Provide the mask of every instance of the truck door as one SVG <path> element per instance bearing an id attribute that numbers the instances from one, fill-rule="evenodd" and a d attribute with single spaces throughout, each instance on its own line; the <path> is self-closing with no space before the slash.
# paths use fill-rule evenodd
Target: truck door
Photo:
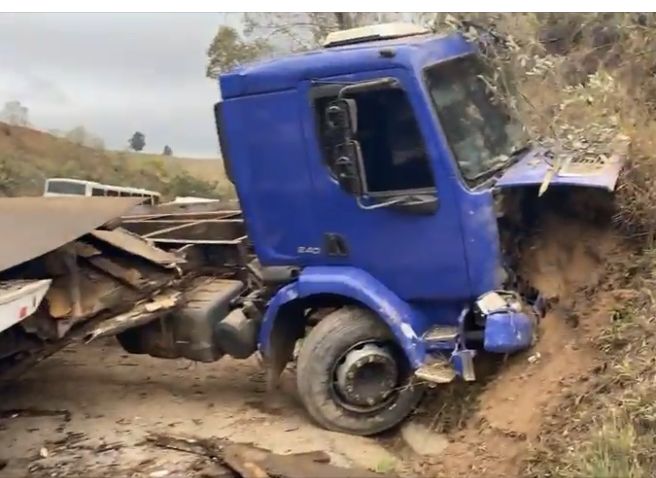
<path id="1" fill-rule="evenodd" d="M 368 72 L 329 79 L 309 81 L 303 84 L 304 133 L 308 148 L 318 235 L 311 246 L 315 256 L 312 262 L 333 265 L 350 265 L 364 269 L 406 300 L 433 301 L 451 301 L 468 298 L 469 284 L 457 205 L 453 201 L 452 183 L 454 179 L 446 165 L 443 150 L 429 109 L 417 80 L 402 69 L 388 69 L 380 72 Z M 394 87 L 366 90 L 348 96 L 357 104 L 357 130 L 355 138 L 359 143 L 362 155 L 361 167 L 368 195 L 360 199 L 345 190 L 338 182 L 331 149 L 334 145 L 326 109 L 345 85 L 378 79 L 390 79 Z M 408 195 L 434 199 L 434 210 L 420 211 L 389 205 Z"/>

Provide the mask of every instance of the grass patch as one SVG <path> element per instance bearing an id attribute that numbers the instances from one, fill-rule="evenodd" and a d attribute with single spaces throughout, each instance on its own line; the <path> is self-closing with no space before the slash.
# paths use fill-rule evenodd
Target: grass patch
<path id="1" fill-rule="evenodd" d="M 561 476 L 565 478 L 642 478 L 653 477 L 656 470 L 656 436 L 653 429 L 656 424 L 656 390 L 652 379 L 651 383 L 638 382 L 636 387 L 634 379 L 626 391 L 612 398 L 606 397 L 600 404 L 599 413 L 584 434 L 580 435 L 577 444 L 572 443 L 556 465 L 556 472 L 554 476 Z"/>
<path id="2" fill-rule="evenodd" d="M 631 422 L 623 418 L 614 418 L 600 426 L 592 435 L 590 441 L 583 444 L 582 449 L 574 454 L 574 469 L 565 471 L 562 476 L 574 478 L 644 478 L 651 475 L 640 462 L 639 455 L 636 451 L 639 447 L 639 438 Z"/>
<path id="3" fill-rule="evenodd" d="M 377 473 L 386 474 L 394 472 L 397 464 L 395 459 L 388 457 L 389 458 L 384 458 L 379 461 L 374 468 L 373 471 Z"/>
<path id="4" fill-rule="evenodd" d="M 632 298 L 622 302 L 613 310 L 609 311 L 612 321 L 597 337 L 592 338 L 606 361 L 596 374 L 587 381 L 583 387 L 572 392 L 540 436 L 539 443 L 535 444 L 524 471 L 525 477 L 602 478 L 644 478 L 656 476 L 656 371 L 655 364 L 656 337 L 654 324 L 656 308 L 652 302 L 652 292 L 644 286 L 652 280 L 653 254 L 648 252 L 636 259 L 642 272 L 632 279 L 631 285 L 635 293 Z"/>

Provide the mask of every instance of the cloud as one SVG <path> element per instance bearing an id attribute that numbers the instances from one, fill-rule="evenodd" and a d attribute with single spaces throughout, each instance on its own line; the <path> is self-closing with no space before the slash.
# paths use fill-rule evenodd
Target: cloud
<path id="1" fill-rule="evenodd" d="M 136 128 L 146 133 L 147 151 L 160 152 L 165 144 L 170 144 L 176 154 L 213 157 L 218 155 L 218 145 L 212 117 L 212 106 L 218 97 L 218 87 L 204 76 L 205 51 L 220 24 L 231 20 L 224 14 L 216 13 L 202 14 L 0 14 L 0 102 L 17 99 L 30 108 L 30 120 L 39 128 L 67 130 L 81 124 L 102 137 L 110 148 L 123 149 Z"/>

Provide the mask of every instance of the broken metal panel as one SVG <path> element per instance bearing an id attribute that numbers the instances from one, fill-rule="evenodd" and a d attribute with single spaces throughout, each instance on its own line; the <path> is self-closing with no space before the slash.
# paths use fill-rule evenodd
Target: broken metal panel
<path id="1" fill-rule="evenodd" d="M 74 245 L 76 254 L 81 257 L 89 259 L 94 257 L 102 255 L 102 251 L 95 247 L 89 244 L 80 241 L 76 241 Z"/>
<path id="2" fill-rule="evenodd" d="M 191 212 L 157 213 L 137 215 L 129 215 L 123 216 L 123 221 L 132 223 L 153 220 L 182 220 L 186 221 L 198 219 L 237 219 L 241 218 L 241 210 L 226 210 L 206 212 Z"/>
<path id="3" fill-rule="evenodd" d="M 126 267 L 106 257 L 99 256 L 97 257 L 92 257 L 88 259 L 91 264 L 97 268 L 105 272 L 121 282 L 132 287 L 137 288 L 147 284 L 147 280 L 138 269 L 130 267 Z"/>
<path id="4" fill-rule="evenodd" d="M 84 321 L 101 313 L 111 311 L 118 313 L 130 308 L 133 304 L 176 280 L 179 276 L 173 273 L 163 274 L 152 273 L 146 268 L 129 269 L 105 256 L 92 258 L 88 263 L 79 262 L 79 276 L 78 280 L 79 296 L 78 310 L 76 311 L 76 297 L 71 292 L 70 274 L 54 278 L 52 285 L 46 296 L 48 316 L 57 323 L 59 337 L 76 323 Z"/>
<path id="5" fill-rule="evenodd" d="M 129 231 L 142 236 L 146 236 L 151 233 L 174 227 L 184 227 L 197 221 L 211 220 L 218 219 L 214 217 L 191 217 L 166 216 L 162 217 L 153 217 L 134 219 L 123 218 L 121 226 Z"/>
<path id="6" fill-rule="evenodd" d="M 218 241 L 235 241 L 245 239 L 246 234 L 243 221 L 238 219 L 236 220 L 201 220 L 193 221 L 185 226 L 181 225 L 165 228 L 159 231 L 148 234 L 148 238 L 152 240 L 170 239 L 180 241 L 187 241 L 190 243 L 199 243 L 201 242 L 214 243 Z"/>
<path id="7" fill-rule="evenodd" d="M 521 159 L 506 170 L 496 183 L 496 187 L 540 186 L 539 195 L 543 194 L 550 185 L 599 188 L 611 191 L 615 189 L 621 170 L 627 160 L 629 143 L 627 138 L 619 135 L 609 146 L 610 152 L 609 156 L 601 155 L 571 154 L 563 154 L 552 157 L 549 151 L 543 148 L 536 148 L 530 151 Z"/>
<path id="8" fill-rule="evenodd" d="M 77 197 L 23 197 L 19 198 L 0 198 L 0 229 L 3 235 L 0 253 L 0 271 L 8 269 L 54 250 L 101 226 L 111 220 L 123 215 L 142 199 L 139 198 Z"/>
<path id="9" fill-rule="evenodd" d="M 92 246 L 83 242 L 91 239 L 87 236 L 83 239 L 55 251 L 34 262 L 38 270 L 45 271 L 53 280 L 44 301 L 46 305 L 6 333 L 15 332 L 16 339 L 11 342 L 12 346 L 0 344 L 0 358 L 9 356 L 5 352 L 12 354 L 23 353 L 19 359 L 11 358 L 0 362 L 0 378 L 15 377 L 27 368 L 72 342 L 83 338 L 92 328 L 117 315 L 125 313 L 143 301 L 149 301 L 144 306 L 147 313 L 156 315 L 158 301 L 153 305 L 150 297 L 157 296 L 163 290 L 178 291 L 185 279 L 181 277 L 178 270 L 165 269 L 154 263 L 132 256 L 124 251 L 99 241 Z M 71 271 L 63 263 L 63 258 L 70 249 L 80 253 L 75 261 L 78 277 L 79 294 L 71 294 Z M 74 310 L 75 297 L 79 298 L 78 313 Z M 137 273 L 143 280 L 135 281 Z M 7 336 L 0 333 L 0 341 Z M 50 264 L 54 265 L 53 269 L 48 268 Z M 20 334 L 23 330 L 29 334 Z"/>
<path id="10" fill-rule="evenodd" d="M 164 217 L 171 222 L 157 224 L 155 230 L 177 246 L 184 246 L 190 250 L 172 253 L 153 246 L 154 240 L 146 239 L 120 227 L 113 228 L 125 219 L 123 215 L 106 213 L 98 223 L 103 229 L 76 228 L 81 233 L 67 242 L 50 244 L 53 249 L 30 258 L 25 265 L 7 272 L 6 276 L 49 277 L 52 283 L 41 308 L 33 315 L 11 330 L 35 339 L 33 344 L 23 340 L 10 350 L 22 353 L 20 360 L 11 359 L 10 368 L 4 371 L 16 374 L 73 341 L 120 332 L 122 328 L 159 326 L 160 321 L 152 322 L 176 306 L 170 301 L 160 301 L 161 296 L 171 291 L 183 291 L 200 266 L 234 279 L 243 262 L 245 233 L 242 219 L 224 220 L 225 215 L 234 217 L 239 211 L 181 214 Z M 34 208 L 42 210 L 48 202 L 82 205 L 81 210 L 98 201 L 88 198 L 34 198 L 39 205 Z M 78 219 L 76 212 L 70 212 L 63 208 L 59 215 L 49 213 L 64 222 L 66 226 Z M 104 203 L 120 202 L 130 207 L 131 199 L 99 198 Z M 56 230 L 58 222 L 49 217 L 50 223 L 42 216 L 40 221 Z M 34 222 L 30 234 L 37 236 L 48 236 L 42 231 L 37 231 Z M 189 255 L 195 256 L 193 268 L 189 262 Z M 0 365 L 0 376 L 4 364 L 10 363 L 6 359 Z M 130 222 L 149 221 L 143 217 Z M 170 227 L 181 224 L 185 226 L 180 229 Z M 63 241 L 61 233 L 58 238 Z"/>
<path id="11" fill-rule="evenodd" d="M 211 201 L 207 202 L 183 203 L 177 202 L 173 202 L 161 204 L 154 209 L 156 212 L 167 212 L 171 213 L 184 212 L 214 212 L 220 209 L 223 205 L 218 201 Z"/>
<path id="12" fill-rule="evenodd" d="M 184 262 L 184 259 L 176 255 L 158 248 L 149 243 L 141 237 L 126 230 L 121 228 L 110 231 L 104 230 L 95 230 L 90 233 L 93 237 L 133 255 L 138 256 L 151 262 L 167 268 L 172 268 L 179 264 Z"/>
<path id="13" fill-rule="evenodd" d="M 53 278 L 52 286 L 47 295 L 47 314 L 55 323 L 58 337 L 62 336 L 74 325 L 97 315 L 102 312 L 120 313 L 131 308 L 136 302 L 181 278 L 175 262 L 183 262 L 178 256 L 161 250 L 153 246 L 140 237 L 121 229 L 111 230 L 95 230 L 77 241 L 68 244 L 54 252 L 45 256 L 44 264 L 55 265 L 52 269 L 46 269 Z M 58 265 L 63 260 L 65 267 Z"/>
<path id="14" fill-rule="evenodd" d="M 181 292 L 177 291 L 170 291 L 158 295 L 147 301 L 142 302 L 138 304 L 128 312 L 117 315 L 100 323 L 89 331 L 85 336 L 84 341 L 89 342 L 101 337 L 112 336 L 125 331 L 131 328 L 146 324 L 168 312 L 178 305 L 182 296 Z"/>
<path id="15" fill-rule="evenodd" d="M 78 319 L 82 319 L 91 316 L 112 305 L 122 295 L 125 302 L 129 299 L 124 294 L 128 291 L 111 277 L 84 267 L 80 271 L 79 285 L 80 293 L 79 315 L 74 313 L 74 301 L 70 292 L 70 276 L 63 276 L 55 278 L 46 296 L 49 315 L 56 319 L 70 318 L 74 316 Z"/>

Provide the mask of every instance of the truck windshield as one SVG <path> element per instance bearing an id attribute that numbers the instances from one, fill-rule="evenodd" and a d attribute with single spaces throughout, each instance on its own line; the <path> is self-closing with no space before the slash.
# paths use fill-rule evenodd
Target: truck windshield
<path id="1" fill-rule="evenodd" d="M 510 164 L 513 156 L 527 144 L 528 138 L 520 123 L 513 118 L 500 100 L 496 99 L 487 83 L 491 75 L 486 75 L 486 68 L 479 58 L 471 56 L 453 60 L 430 67 L 425 70 L 425 77 L 429 93 L 433 104 L 462 175 L 470 182 L 486 176 L 491 172 Z"/>

